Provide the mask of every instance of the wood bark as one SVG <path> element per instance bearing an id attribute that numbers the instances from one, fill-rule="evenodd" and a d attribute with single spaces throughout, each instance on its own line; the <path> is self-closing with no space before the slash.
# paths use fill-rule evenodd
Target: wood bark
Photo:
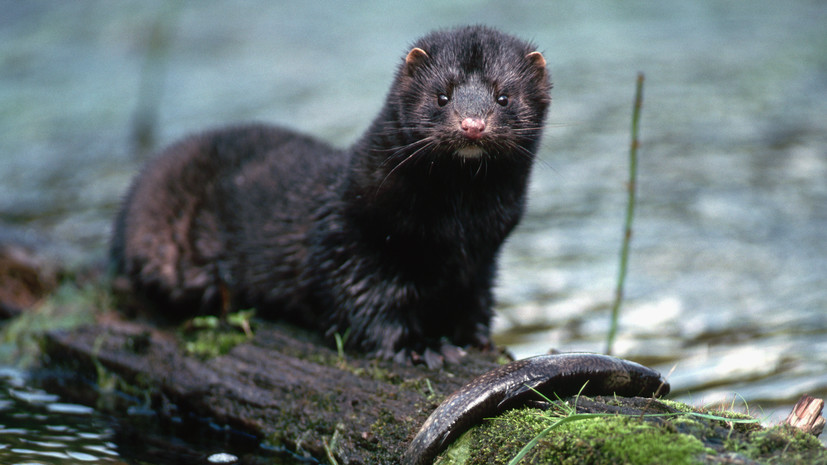
<path id="1" fill-rule="evenodd" d="M 311 334 L 269 322 L 257 322 L 253 339 L 232 348 L 226 355 L 205 359 L 186 354 L 178 333 L 133 322 L 111 321 L 69 331 L 58 331 L 47 334 L 44 345 L 44 368 L 65 368 L 62 373 L 99 384 L 101 373 L 115 374 L 127 384 L 145 390 L 151 398 L 173 403 L 178 411 L 186 411 L 256 436 L 268 442 L 324 461 L 328 449 L 340 464 L 396 463 L 410 440 L 429 414 L 443 398 L 474 377 L 496 366 L 497 353 L 471 352 L 459 362 L 438 370 L 349 356 L 342 360 L 336 352 L 322 344 Z"/>
<path id="2" fill-rule="evenodd" d="M 66 393 L 69 399 L 91 403 L 89 382 L 101 389 L 115 378 L 136 398 L 152 399 L 150 407 L 160 415 L 177 416 L 194 415 L 254 436 L 253 453 L 241 459 L 244 464 L 273 463 L 256 450 L 259 440 L 329 464 L 328 453 L 340 464 L 395 464 L 428 415 L 448 395 L 478 375 L 497 366 L 498 353 L 471 352 L 459 362 L 437 370 L 347 355 L 343 359 L 314 335 L 303 330 L 271 322 L 256 322 L 254 337 L 220 356 L 206 359 L 186 353 L 180 330 L 159 328 L 135 322 L 112 320 L 68 331 L 53 331 L 45 337 L 43 372 L 57 382 L 50 385 L 50 391 Z M 137 432 L 132 451 L 124 449 L 125 456 L 156 454 L 140 460 L 149 463 L 205 463 L 207 445 L 184 446 L 164 433 Z M 610 405 L 602 399 L 580 399 L 576 400 L 580 412 L 622 413 L 634 416 L 673 410 L 650 399 L 621 399 L 624 410 Z M 798 403 L 787 422 L 817 436 L 824 425 L 822 400 L 805 397 Z M 708 420 L 711 429 L 729 437 L 733 432 Z M 711 441 L 707 446 L 718 450 L 723 442 Z M 759 426 L 744 425 L 745 435 Z"/>
<path id="3" fill-rule="evenodd" d="M 798 401 L 785 421 L 785 423 L 818 437 L 823 431 L 825 424 L 825 418 L 821 415 L 824 405 L 824 400 L 813 397 L 805 394 Z"/>

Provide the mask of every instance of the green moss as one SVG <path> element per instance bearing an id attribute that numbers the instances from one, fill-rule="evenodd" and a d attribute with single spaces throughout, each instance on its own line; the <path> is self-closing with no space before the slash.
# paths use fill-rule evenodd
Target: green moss
<path id="1" fill-rule="evenodd" d="M 604 450 L 611 459 L 611 463 L 633 463 L 648 464 L 652 463 L 687 464 L 698 463 L 700 456 L 708 450 L 699 439 L 692 436 L 679 434 L 641 422 L 637 418 L 621 417 L 613 417 L 607 421 L 594 421 L 595 425 L 583 433 L 600 434 L 605 431 L 607 435 L 614 435 L 603 439 Z"/>
<path id="2" fill-rule="evenodd" d="M 406 439 L 408 432 L 408 425 L 400 423 L 397 419 L 395 413 L 387 410 L 383 408 L 377 412 L 377 419 L 374 423 L 370 425 L 370 434 L 379 437 L 392 437 L 399 438 L 400 442 L 404 441 Z"/>
<path id="3" fill-rule="evenodd" d="M 204 358 L 210 358 L 222 355 L 227 353 L 235 346 L 247 340 L 247 336 L 242 333 L 217 330 L 199 331 L 185 337 L 184 348 L 188 354 Z"/>
<path id="4" fill-rule="evenodd" d="M 203 316 L 194 318 L 188 322 L 181 334 L 182 343 L 185 350 L 188 354 L 203 358 L 211 358 L 226 354 L 234 347 L 252 338 L 252 333 L 250 321 L 254 314 L 254 310 L 244 310 L 227 315 L 225 319 L 213 316 Z"/>
<path id="5" fill-rule="evenodd" d="M 718 463 L 725 458 L 735 463 L 788 464 L 827 464 L 827 449 L 814 437 L 789 427 L 762 428 L 757 421 L 741 413 L 700 411 L 686 404 L 663 402 L 680 412 L 666 415 L 597 415 L 580 414 L 570 417 L 565 408 L 560 410 L 561 416 L 554 416 L 546 411 L 531 409 L 511 410 L 470 430 L 444 452 L 437 463 L 441 465 L 494 463 L 506 464 L 519 454 L 523 447 L 562 418 L 568 418 L 549 430 L 519 463 L 524 464 L 542 463 L 577 464 L 645 464 L 666 463 L 673 464 Z"/>
<path id="6" fill-rule="evenodd" d="M 735 443 L 731 440 L 729 445 L 755 460 L 759 460 L 763 463 L 772 464 L 827 464 L 827 451 L 817 438 L 787 425 L 780 425 L 752 433 L 750 442 L 740 443 Z"/>
<path id="7" fill-rule="evenodd" d="M 659 399 L 659 402 L 671 408 L 681 412 L 694 412 L 696 409 L 691 405 L 676 401 L 667 399 Z"/>
<path id="8" fill-rule="evenodd" d="M 126 381 L 119 375 L 105 368 L 103 364 L 95 361 L 97 388 L 97 395 L 95 402 L 96 409 L 102 412 L 116 412 L 135 407 L 150 410 L 152 405 L 152 396 L 157 390 L 157 386 L 151 380 L 147 380 L 142 374 L 137 375 L 132 381 Z"/>
<path id="9" fill-rule="evenodd" d="M 112 308 L 110 295 L 104 287 L 90 285 L 79 287 L 73 283 L 66 282 L 62 284 L 57 290 L 35 307 L 24 312 L 19 316 L 8 322 L 0 330 L 0 364 L 13 364 L 24 368 L 32 366 L 40 357 L 40 336 L 49 331 L 74 328 L 86 324 L 94 323 L 96 316 L 103 311 Z"/>
<path id="10" fill-rule="evenodd" d="M 638 417 L 620 416 L 596 416 L 562 424 L 555 428 L 532 449 L 521 463 L 600 464 L 624 463 L 629 464 L 647 464 L 656 463 L 687 464 L 698 463 L 698 458 L 706 449 L 701 441 L 691 436 L 686 436 L 652 422 L 642 421 Z M 460 450 L 455 453 L 468 457 L 473 450 L 474 458 L 467 461 L 439 463 L 508 463 L 522 447 L 556 420 L 543 417 L 539 411 L 527 409 L 507 412 L 497 419 L 486 423 L 485 427 L 475 429 L 463 443 L 458 444 Z"/>
<path id="11" fill-rule="evenodd" d="M 437 465 L 484 463 L 489 460 L 495 463 L 505 463 L 518 453 L 521 448 L 548 426 L 548 421 L 539 414 L 537 410 L 529 409 L 507 411 L 498 417 L 483 422 L 479 427 L 471 429 L 455 441 L 453 445 L 447 449 L 436 463 Z"/>

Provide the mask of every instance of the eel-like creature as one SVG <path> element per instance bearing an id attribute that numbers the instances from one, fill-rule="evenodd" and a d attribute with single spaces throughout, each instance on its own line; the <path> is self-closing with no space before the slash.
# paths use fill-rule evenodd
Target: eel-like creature
<path id="1" fill-rule="evenodd" d="M 667 395 L 671 387 L 658 372 L 634 362 L 604 355 L 585 353 L 568 353 L 537 356 L 516 361 L 490 371 L 476 378 L 449 396 L 426 420 L 406 451 L 401 462 L 405 465 L 430 465 L 435 457 L 457 437 L 485 417 L 492 417 L 506 410 L 524 405 L 528 401 L 542 399 L 534 390 L 550 398 L 570 396 L 581 392 L 585 395 L 618 395 L 622 397 Z"/>

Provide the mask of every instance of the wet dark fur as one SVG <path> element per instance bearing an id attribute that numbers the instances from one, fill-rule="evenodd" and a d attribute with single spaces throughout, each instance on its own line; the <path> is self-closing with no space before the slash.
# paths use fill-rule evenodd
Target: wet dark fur
<path id="1" fill-rule="evenodd" d="M 134 288 L 162 304 L 164 311 L 184 316 L 206 311 L 215 312 L 230 303 L 233 308 L 255 306 L 261 315 L 282 317 L 320 330 L 327 335 L 349 331 L 348 347 L 390 358 L 401 351 L 418 351 L 443 344 L 487 346 L 492 303 L 491 289 L 501 244 L 523 215 L 526 188 L 548 104 L 550 85 L 544 61 L 531 44 L 481 26 L 431 33 L 414 44 L 425 53 L 411 52 L 398 71 L 382 110 L 361 139 L 344 151 L 277 127 L 253 126 L 217 130 L 192 137 L 168 148 L 137 178 L 116 221 L 111 255 L 119 273 L 128 277 Z M 485 130 L 479 139 L 466 137 L 459 124 L 468 117 L 485 122 Z M 485 154 L 464 157 L 456 152 L 471 147 Z M 500 95 L 507 97 L 507 106 L 496 102 Z M 450 98 L 440 107 L 439 93 Z"/>

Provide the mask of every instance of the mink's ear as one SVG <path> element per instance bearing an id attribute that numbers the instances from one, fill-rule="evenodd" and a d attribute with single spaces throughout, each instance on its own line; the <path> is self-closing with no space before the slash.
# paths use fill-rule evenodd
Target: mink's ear
<path id="1" fill-rule="evenodd" d="M 428 54 L 421 48 L 416 47 L 412 48 L 405 58 L 405 63 L 404 67 L 406 74 L 411 75 L 416 69 L 424 64 L 429 58 Z"/>
<path id="2" fill-rule="evenodd" d="M 545 69 L 546 67 L 546 61 L 542 54 L 538 51 L 534 51 L 526 55 L 526 59 L 528 59 L 534 66 Z"/>
<path id="3" fill-rule="evenodd" d="M 548 71 L 546 67 L 547 64 L 545 59 L 542 54 L 538 51 L 534 51 L 526 55 L 525 57 L 528 61 L 530 72 L 532 72 L 535 78 L 542 80 L 547 79 L 548 75 Z"/>

